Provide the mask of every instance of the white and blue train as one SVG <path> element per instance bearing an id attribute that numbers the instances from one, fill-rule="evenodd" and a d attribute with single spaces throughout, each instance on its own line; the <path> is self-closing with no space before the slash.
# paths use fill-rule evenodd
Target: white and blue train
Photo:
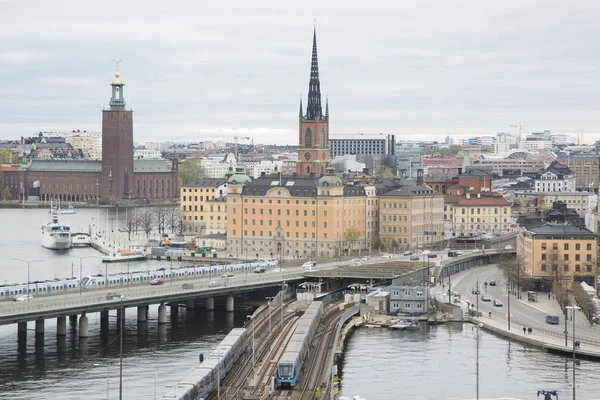
<path id="1" fill-rule="evenodd" d="M 300 319 L 288 344 L 277 365 L 275 382 L 277 388 L 287 387 L 292 388 L 297 384 L 303 364 L 307 357 L 309 352 L 311 342 L 316 332 L 322 317 L 324 306 L 321 301 L 313 301 Z"/>
<path id="2" fill-rule="evenodd" d="M 160 398 L 160 400 L 195 400 L 207 397 L 212 391 L 216 389 L 219 380 L 223 380 L 244 351 L 247 338 L 247 332 L 245 328 L 236 328 L 231 331 L 210 355 L 203 360 L 200 365 L 196 368 L 181 381 L 176 384 L 174 388 Z"/>
<path id="3" fill-rule="evenodd" d="M 277 268 L 279 264 L 277 260 L 267 260 L 248 263 L 224 265 L 203 266 L 197 265 L 172 268 L 163 268 L 152 271 L 121 273 L 104 276 L 100 274 L 92 276 L 86 276 L 81 279 L 81 285 L 85 289 L 112 287 L 121 287 L 129 284 L 139 284 L 151 281 L 156 278 L 171 279 L 176 279 L 209 276 L 217 276 L 225 272 L 245 272 L 246 268 L 251 271 L 259 267 L 267 269 Z M 74 290 L 80 290 L 80 281 L 77 277 L 69 279 L 57 279 L 45 281 L 38 281 L 20 284 L 0 285 L 0 300 L 9 299 L 22 294 L 42 295 L 59 294 Z"/>

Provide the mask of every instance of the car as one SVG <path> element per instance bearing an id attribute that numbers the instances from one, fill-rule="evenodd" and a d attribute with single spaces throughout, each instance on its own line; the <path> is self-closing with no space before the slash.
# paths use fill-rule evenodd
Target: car
<path id="1" fill-rule="evenodd" d="M 430 253 L 430 250 L 425 250 L 421 253 L 424 255 L 426 255 Z"/>
<path id="2" fill-rule="evenodd" d="M 472 294 L 476 295 L 480 294 L 480 292 L 477 288 L 473 288 L 472 290 Z"/>
<path id="3" fill-rule="evenodd" d="M 405 256 L 409 256 L 413 254 L 413 252 L 411 251 L 406 251 L 401 255 Z"/>
<path id="4" fill-rule="evenodd" d="M 496 286 L 496 281 L 492 280 L 490 282 L 489 280 L 489 285 L 492 286 Z"/>
<path id="5" fill-rule="evenodd" d="M 262 273 L 266 272 L 266 268 L 261 266 L 260 267 L 256 267 L 253 271 L 255 273 Z"/>
<path id="6" fill-rule="evenodd" d="M 29 301 L 33 299 L 34 297 L 31 295 L 26 294 L 22 294 L 20 295 L 16 295 L 18 296 L 14 297 L 13 301 L 19 301 L 17 302 L 24 301 Z"/>
<path id="7" fill-rule="evenodd" d="M 388 258 L 390 259 L 395 257 L 395 255 L 393 254 L 382 254 L 381 257 L 384 258 Z"/>
<path id="8" fill-rule="evenodd" d="M 218 281 L 211 281 L 208 286 L 211 287 L 217 287 L 222 286 L 222 283 Z"/>
<path id="9" fill-rule="evenodd" d="M 151 280 L 150 285 L 154 286 L 159 285 L 163 285 L 165 282 L 166 281 L 162 278 L 155 278 Z"/>
<path id="10" fill-rule="evenodd" d="M 459 255 L 460 254 L 456 251 L 448 251 L 448 257 L 455 257 Z"/>
<path id="11" fill-rule="evenodd" d="M 221 274 L 221 278 L 227 278 L 236 276 L 233 274 L 235 273 L 229 272 L 226 273 L 222 275 Z"/>
<path id="12" fill-rule="evenodd" d="M 302 265 L 303 268 L 307 269 L 311 269 L 315 267 L 316 267 L 316 262 L 310 261 L 308 261 L 303 264 Z"/>
<path id="13" fill-rule="evenodd" d="M 368 256 L 364 256 L 363 258 L 362 256 L 362 261 L 366 261 L 370 260 L 370 257 Z"/>
<path id="14" fill-rule="evenodd" d="M 275 268 L 270 271 L 272 273 L 279 273 L 284 272 L 284 269 L 282 268 Z"/>
<path id="15" fill-rule="evenodd" d="M 439 255 L 435 254 L 432 253 L 428 255 L 428 258 L 437 258 L 438 256 Z"/>
<path id="16" fill-rule="evenodd" d="M 472 252 L 474 253 L 478 253 L 482 251 L 481 250 L 477 248 L 476 248 L 475 249 L 474 248 Z"/>
<path id="17" fill-rule="evenodd" d="M 194 284 L 193 283 L 189 283 L 187 282 L 182 285 L 182 289 L 192 289 L 194 288 Z"/>
<path id="18" fill-rule="evenodd" d="M 498 307 L 502 307 L 503 305 L 502 301 L 498 299 L 494 299 L 493 304 L 494 306 Z"/>
<path id="19" fill-rule="evenodd" d="M 545 322 L 548 324 L 558 325 L 559 323 L 559 316 L 555 315 L 547 315 L 545 319 Z"/>
<path id="20" fill-rule="evenodd" d="M 482 300 L 483 301 L 490 302 L 492 300 L 490 295 L 485 294 L 481 296 Z"/>
<path id="21" fill-rule="evenodd" d="M 506 245 L 505 248 L 505 250 L 512 250 L 513 248 L 513 246 L 511 245 Z"/>
<path id="22" fill-rule="evenodd" d="M 417 261 L 421 259 L 417 256 L 411 256 L 410 259 L 412 261 Z"/>
<path id="23" fill-rule="evenodd" d="M 122 295 L 120 293 L 116 292 L 110 292 L 106 294 L 106 300 L 110 300 L 123 298 L 122 297 Z"/>

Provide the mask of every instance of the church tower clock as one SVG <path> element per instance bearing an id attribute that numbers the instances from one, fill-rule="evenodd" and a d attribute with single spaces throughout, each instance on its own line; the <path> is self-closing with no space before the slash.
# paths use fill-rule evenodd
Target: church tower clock
<path id="1" fill-rule="evenodd" d="M 327 166 L 330 160 L 329 141 L 329 117 L 328 100 L 326 103 L 325 115 L 322 111 L 320 85 L 318 66 L 316 31 L 315 27 L 313 38 L 312 56 L 307 109 L 305 115 L 303 112 L 302 100 L 300 100 L 299 125 L 299 136 L 298 159 L 296 166 L 296 171 L 298 175 L 311 176 L 320 176 L 325 174 Z"/>

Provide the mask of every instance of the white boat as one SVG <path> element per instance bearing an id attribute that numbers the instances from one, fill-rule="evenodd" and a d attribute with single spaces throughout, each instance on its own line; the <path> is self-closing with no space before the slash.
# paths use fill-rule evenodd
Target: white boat
<path id="1" fill-rule="evenodd" d="M 71 239 L 72 245 L 73 247 L 80 246 L 91 246 L 92 244 L 92 240 L 90 235 L 88 234 L 82 233 L 78 233 L 80 234 L 72 235 Z"/>
<path id="2" fill-rule="evenodd" d="M 111 262 L 116 262 L 139 261 L 144 260 L 148 257 L 146 253 L 143 249 L 130 248 L 126 249 L 121 249 L 111 253 L 111 254 L 102 257 L 102 262 L 110 263 Z"/>
<path id="3" fill-rule="evenodd" d="M 44 248 L 55 250 L 63 250 L 71 248 L 71 235 L 70 226 L 60 224 L 58 220 L 58 215 L 53 212 L 51 222 L 41 226 L 42 239 L 41 243 Z"/>
<path id="4" fill-rule="evenodd" d="M 61 208 L 59 205 L 59 207 L 55 209 L 51 209 L 49 212 L 50 214 L 54 213 L 61 214 L 76 214 L 76 211 L 73 206 L 69 206 L 66 208 Z"/>

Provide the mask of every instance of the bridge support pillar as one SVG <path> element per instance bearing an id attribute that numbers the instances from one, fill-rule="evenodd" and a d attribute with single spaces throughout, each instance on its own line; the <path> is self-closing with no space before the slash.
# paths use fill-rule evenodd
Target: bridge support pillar
<path id="1" fill-rule="evenodd" d="M 189 309 L 194 309 L 195 307 L 195 300 L 187 300 L 186 304 L 186 308 Z"/>
<path id="2" fill-rule="evenodd" d="M 27 329 L 27 322 L 19 322 L 18 325 L 18 334 L 19 336 L 24 335 L 26 335 Z"/>
<path id="3" fill-rule="evenodd" d="M 41 319 L 42 320 L 36 320 L 35 323 L 35 329 L 36 335 L 44 335 L 45 327 L 45 320 Z"/>
<path id="4" fill-rule="evenodd" d="M 105 321 L 104 320 L 108 321 L 109 319 L 109 311 L 107 310 L 105 311 L 101 311 L 100 314 L 101 322 Z"/>
<path id="5" fill-rule="evenodd" d="M 72 328 L 77 326 L 77 315 L 70 315 L 69 318 L 69 322 Z"/>
<path id="6" fill-rule="evenodd" d="M 233 312 L 234 310 L 234 298 L 232 295 L 228 295 L 226 298 L 226 311 L 229 312 Z"/>
<path id="7" fill-rule="evenodd" d="M 214 297 L 209 297 L 207 298 L 206 299 L 206 310 L 213 311 L 215 307 L 214 306 Z"/>
<path id="8" fill-rule="evenodd" d="M 65 316 L 60 316 L 62 317 L 57 317 L 57 336 L 66 336 L 67 331 L 66 318 Z"/>
<path id="9" fill-rule="evenodd" d="M 89 337 L 88 324 L 88 319 L 84 312 L 80 317 L 79 322 L 79 338 L 87 338 Z"/>
<path id="10" fill-rule="evenodd" d="M 147 319 L 147 310 L 146 306 L 139 306 L 137 309 L 137 321 L 140 322 L 145 322 Z"/>
<path id="11" fill-rule="evenodd" d="M 158 308 L 158 323 L 161 324 L 166 324 L 167 322 L 166 306 L 162 302 Z"/>
<path id="12" fill-rule="evenodd" d="M 179 307 L 178 303 L 172 303 L 168 306 L 170 306 L 171 322 L 177 321 L 178 317 L 178 313 Z"/>

